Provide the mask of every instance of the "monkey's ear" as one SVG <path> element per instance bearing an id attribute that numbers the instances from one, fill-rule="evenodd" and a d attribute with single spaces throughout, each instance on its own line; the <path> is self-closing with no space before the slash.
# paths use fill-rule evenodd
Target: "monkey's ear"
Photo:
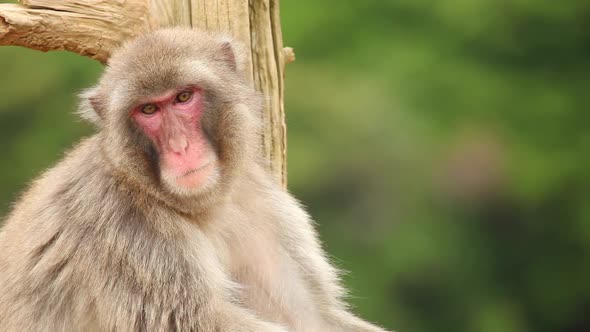
<path id="1" fill-rule="evenodd" d="M 244 55 L 243 46 L 240 44 L 235 42 L 228 38 L 224 38 L 221 43 L 220 50 L 221 60 L 227 65 L 234 71 L 241 71 L 244 66 Z"/>
<path id="2" fill-rule="evenodd" d="M 102 124 L 104 109 L 105 105 L 103 99 L 100 94 L 98 87 L 93 87 L 83 91 L 79 95 L 80 101 L 77 113 L 81 118 L 90 122 L 98 126 Z"/>
<path id="3" fill-rule="evenodd" d="M 230 42 L 226 40 L 221 46 L 221 52 L 223 60 L 229 65 L 231 69 L 235 71 L 237 69 L 237 65 L 234 51 Z"/>

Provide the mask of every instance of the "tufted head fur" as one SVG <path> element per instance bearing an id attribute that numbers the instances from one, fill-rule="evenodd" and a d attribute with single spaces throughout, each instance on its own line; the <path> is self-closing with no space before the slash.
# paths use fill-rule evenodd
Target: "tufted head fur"
<path id="1" fill-rule="evenodd" d="M 244 76 L 243 71 L 245 64 L 241 47 L 226 37 L 184 28 L 171 28 L 156 31 L 128 42 L 113 54 L 98 84 L 82 93 L 79 115 L 97 125 L 102 146 L 102 152 L 112 168 L 113 175 L 122 179 L 129 185 L 151 195 L 156 199 L 185 213 L 191 213 L 212 203 L 220 198 L 240 176 L 249 163 L 258 162 L 258 134 L 261 99 Z M 168 91 L 178 91 L 187 87 L 193 87 L 202 92 L 203 109 L 198 126 L 215 156 L 215 169 L 205 184 L 193 190 L 185 190 L 166 182 L 162 169 L 162 157 L 158 148 L 131 116 L 133 109 Z"/>

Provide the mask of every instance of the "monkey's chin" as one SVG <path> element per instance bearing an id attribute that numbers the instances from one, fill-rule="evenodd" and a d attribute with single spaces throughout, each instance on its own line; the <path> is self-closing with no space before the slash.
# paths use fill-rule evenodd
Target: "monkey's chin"
<path id="1" fill-rule="evenodd" d="M 194 169 L 188 171 L 181 175 L 177 176 L 170 174 L 164 174 L 163 178 L 168 188 L 177 194 L 184 196 L 194 195 L 204 191 L 216 181 L 217 175 L 216 165 L 213 161 Z"/>

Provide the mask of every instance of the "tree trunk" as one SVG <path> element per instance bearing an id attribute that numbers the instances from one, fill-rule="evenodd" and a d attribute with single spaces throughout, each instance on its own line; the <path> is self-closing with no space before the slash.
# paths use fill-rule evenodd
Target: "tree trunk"
<path id="1" fill-rule="evenodd" d="M 172 26 L 190 26 L 212 31 L 228 32 L 249 50 L 247 76 L 266 97 L 266 104 L 261 116 L 264 124 L 262 139 L 263 152 L 269 161 L 270 169 L 277 180 L 286 185 L 286 128 L 283 102 L 284 86 L 284 64 L 295 59 L 291 49 L 283 48 L 279 14 L 279 0 L 73 0 L 21 0 L 22 5 L 12 4 L 0 4 L 0 45 L 16 45 L 44 51 L 57 50 L 67 50 L 105 62 L 113 49 L 127 39 L 159 27 Z"/>

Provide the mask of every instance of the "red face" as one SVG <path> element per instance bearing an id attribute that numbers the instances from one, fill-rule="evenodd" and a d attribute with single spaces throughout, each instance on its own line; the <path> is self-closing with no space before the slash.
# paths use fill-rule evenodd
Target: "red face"
<path id="1" fill-rule="evenodd" d="M 182 90 L 169 91 L 142 104 L 133 109 L 131 115 L 134 120 L 153 143 L 159 155 L 161 178 L 168 186 L 181 191 L 193 191 L 206 185 L 208 180 L 215 174 L 216 164 L 216 157 L 210 144 L 202 130 L 201 120 L 204 109 L 202 90 L 198 88 L 187 88 Z"/>

